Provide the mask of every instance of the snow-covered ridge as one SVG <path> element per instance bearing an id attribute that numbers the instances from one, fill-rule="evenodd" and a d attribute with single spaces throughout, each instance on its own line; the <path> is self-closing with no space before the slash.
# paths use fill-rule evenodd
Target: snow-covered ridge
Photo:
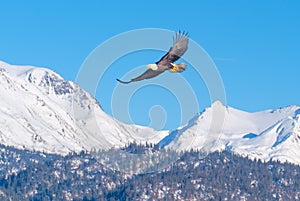
<path id="1" fill-rule="evenodd" d="M 202 149 L 207 151 L 228 150 L 244 156 L 266 160 L 279 160 L 283 162 L 287 161 L 300 165 L 300 106 L 291 106 L 273 110 L 250 113 L 225 106 L 218 101 L 198 115 L 191 119 L 188 124 L 171 131 L 156 131 L 150 128 L 134 125 L 124 124 L 112 118 L 103 111 L 96 99 L 86 92 L 73 82 L 67 81 L 53 71 L 46 68 L 40 68 L 29 66 L 14 66 L 0 61 L 0 143 L 6 145 L 33 150 L 38 150 L 52 153 L 65 154 L 72 151 L 76 151 L 96 149 L 104 149 L 114 146 L 121 146 L 133 141 L 145 143 L 146 142 L 159 143 L 160 147 L 172 148 L 177 150 Z"/>
<path id="2" fill-rule="evenodd" d="M 282 162 L 286 161 L 300 165 L 300 106 L 291 106 L 278 109 L 252 113 L 241 111 L 230 107 L 222 106 L 217 109 L 216 114 L 224 112 L 224 122 L 219 133 L 215 134 L 209 132 L 210 127 L 214 118 L 213 113 L 214 106 L 212 106 L 196 117 L 195 117 L 185 126 L 172 132 L 169 136 L 160 141 L 160 146 L 178 150 L 195 149 L 204 149 L 212 152 L 215 151 L 228 150 L 238 154 L 252 158 L 258 158 L 266 161 L 271 160 L 278 160 Z"/>
<path id="3" fill-rule="evenodd" d="M 75 151 L 95 149 L 105 149 L 114 146 L 122 146 L 132 141 L 141 142 L 151 142 L 155 143 L 168 134 L 168 131 L 155 131 L 150 128 L 124 124 L 112 118 L 108 115 L 104 113 L 97 101 L 89 94 L 83 90 L 73 82 L 67 81 L 51 70 L 44 68 L 40 68 L 29 66 L 14 66 L 0 61 L 0 92 L 1 96 L 0 103 L 0 143 L 21 148 L 40 150 L 53 153 L 65 154 L 71 151 Z"/>

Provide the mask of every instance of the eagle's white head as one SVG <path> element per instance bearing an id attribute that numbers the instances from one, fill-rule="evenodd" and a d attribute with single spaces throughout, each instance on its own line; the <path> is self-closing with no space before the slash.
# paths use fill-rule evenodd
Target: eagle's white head
<path id="1" fill-rule="evenodd" d="M 148 64 L 146 67 L 151 69 L 155 71 L 159 68 L 158 67 L 157 64 Z"/>

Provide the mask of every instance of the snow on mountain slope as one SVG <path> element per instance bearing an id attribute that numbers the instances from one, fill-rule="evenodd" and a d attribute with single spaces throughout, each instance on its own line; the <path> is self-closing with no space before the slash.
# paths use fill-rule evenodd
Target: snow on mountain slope
<path id="1" fill-rule="evenodd" d="M 218 150 L 229 150 L 235 153 L 252 158 L 258 158 L 264 160 L 278 160 L 283 162 L 287 161 L 296 164 L 300 164 L 300 106 L 292 106 L 275 110 L 270 110 L 259 112 L 249 113 L 232 108 L 223 106 L 221 102 L 216 102 L 209 108 L 199 115 L 193 118 L 187 125 L 176 130 L 159 142 L 160 147 L 172 148 L 177 150 L 200 149 L 210 152 Z M 213 132 L 214 126 L 212 122 L 216 121 L 218 116 L 223 117 L 223 123 L 218 132 Z"/>
<path id="2" fill-rule="evenodd" d="M 214 102 L 212 106 L 190 120 L 188 124 L 173 131 L 155 131 L 150 128 L 124 124 L 112 118 L 103 111 L 97 101 L 89 94 L 72 82 L 65 80 L 57 74 L 48 69 L 29 66 L 14 66 L 0 61 L 0 143 L 21 148 L 40 150 L 52 153 L 66 154 L 71 151 L 89 150 L 93 148 L 104 149 L 114 146 L 121 146 L 131 141 L 159 143 L 160 147 L 164 147 L 179 150 L 200 149 L 210 152 L 218 150 L 228 150 L 244 156 L 266 160 L 279 160 L 283 162 L 288 161 L 300 165 L 300 106 L 292 106 L 279 109 L 252 113 L 241 111 L 230 107 L 226 107 L 220 102 Z"/>
<path id="3" fill-rule="evenodd" d="M 144 143 L 146 141 L 155 143 L 167 135 L 169 131 L 155 131 L 150 128 L 132 125 L 126 125 L 112 118 L 103 111 L 97 101 L 89 94 L 72 82 L 64 80 L 61 76 L 48 69 L 29 66 L 14 66 L 0 61 L 0 144 L 9 145 L 21 148 L 40 150 L 53 153 L 65 154 L 71 151 L 89 150 L 93 148 L 100 149 L 105 149 L 114 146 L 121 146 L 129 142 L 135 141 Z"/>

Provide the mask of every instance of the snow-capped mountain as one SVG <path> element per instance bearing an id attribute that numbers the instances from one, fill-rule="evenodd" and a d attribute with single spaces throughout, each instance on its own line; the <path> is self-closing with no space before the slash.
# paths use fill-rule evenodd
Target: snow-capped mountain
<path id="1" fill-rule="evenodd" d="M 292 106 L 278 109 L 252 113 L 242 111 L 229 107 L 224 106 L 221 102 L 215 102 L 211 107 L 207 109 L 199 115 L 195 116 L 188 124 L 172 132 L 159 143 L 160 146 L 179 150 L 196 149 L 203 149 L 209 152 L 225 150 L 229 150 L 240 155 L 264 160 L 278 160 L 282 162 L 286 161 L 300 165 L 300 106 Z M 217 120 L 220 124 L 214 124 Z"/>
<path id="2" fill-rule="evenodd" d="M 29 66 L 14 66 L 0 61 L 0 143 L 6 145 L 33 150 L 41 150 L 52 153 L 66 154 L 71 151 L 90 150 L 93 148 L 98 149 L 105 149 L 114 146 L 122 146 L 130 142 L 134 141 L 142 143 L 146 141 L 156 143 L 168 134 L 168 131 L 155 131 L 150 128 L 124 124 L 112 118 L 103 111 L 97 101 L 89 94 L 83 90 L 73 82 L 67 81 L 54 72 L 48 69 Z"/>
<path id="3" fill-rule="evenodd" d="M 33 150 L 39 150 L 51 153 L 66 154 L 71 151 L 76 151 L 96 149 L 106 149 L 113 146 L 122 146 L 132 141 L 144 143 L 146 142 L 157 143 L 162 147 L 180 150 L 201 149 L 207 152 L 212 152 L 218 150 L 228 150 L 241 155 L 264 160 L 279 160 L 283 162 L 287 161 L 300 165 L 300 106 L 292 106 L 279 109 L 252 113 L 241 111 L 224 105 L 218 101 L 198 115 L 191 119 L 189 123 L 173 131 L 156 131 L 150 128 L 134 125 L 128 125 L 115 120 L 104 112 L 97 101 L 90 95 L 73 82 L 67 81 L 54 72 L 48 69 L 29 66 L 14 66 L 0 61 L 0 144 Z"/>

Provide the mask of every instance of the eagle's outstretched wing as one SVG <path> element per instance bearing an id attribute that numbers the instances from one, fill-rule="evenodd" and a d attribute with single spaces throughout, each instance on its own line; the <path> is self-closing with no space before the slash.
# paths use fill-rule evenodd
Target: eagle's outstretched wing
<path id="1" fill-rule="evenodd" d="M 167 53 L 157 62 L 155 63 L 158 65 L 165 65 L 169 63 L 172 63 L 178 60 L 186 51 L 188 47 L 188 33 L 182 32 L 181 34 L 180 30 L 173 39 L 173 47 L 171 47 Z"/>
<path id="2" fill-rule="evenodd" d="M 127 81 L 123 81 L 119 79 L 116 80 L 119 81 L 120 83 L 127 84 L 133 82 L 142 80 L 147 79 L 153 78 L 154 77 L 162 73 L 163 72 L 165 71 L 155 71 L 151 69 L 149 69 L 144 72 L 144 73 L 137 77 L 132 79 L 131 80 L 126 82 Z"/>

